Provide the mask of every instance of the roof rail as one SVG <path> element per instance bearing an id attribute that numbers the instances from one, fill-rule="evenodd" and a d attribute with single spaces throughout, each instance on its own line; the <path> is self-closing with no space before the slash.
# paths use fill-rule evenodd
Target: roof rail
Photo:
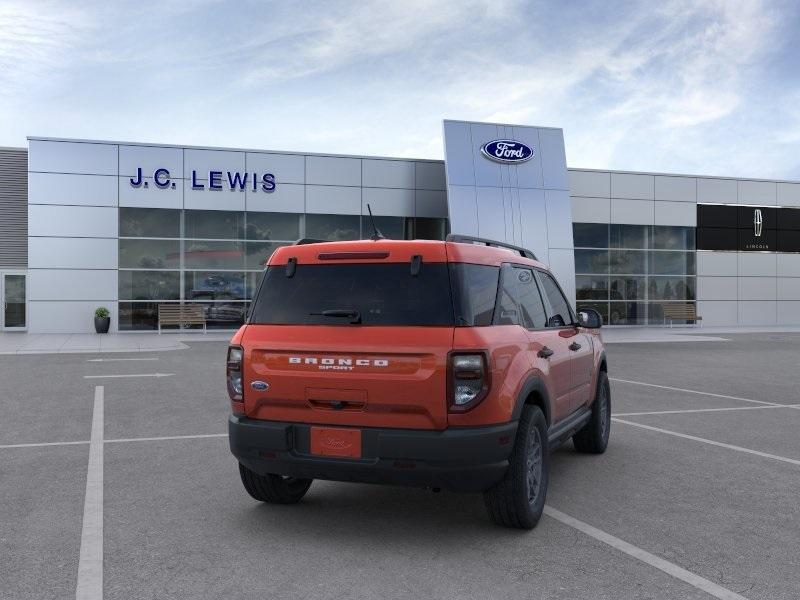
<path id="1" fill-rule="evenodd" d="M 488 246 L 508 249 L 517 252 L 523 257 L 535 260 L 538 260 L 533 252 L 524 248 L 504 242 L 460 234 L 449 234 L 445 237 L 447 242 L 481 244 Z"/>
<path id="2" fill-rule="evenodd" d="M 320 243 L 324 243 L 330 240 L 326 240 L 311 238 L 301 238 L 296 241 L 293 245 L 303 245 Z"/>

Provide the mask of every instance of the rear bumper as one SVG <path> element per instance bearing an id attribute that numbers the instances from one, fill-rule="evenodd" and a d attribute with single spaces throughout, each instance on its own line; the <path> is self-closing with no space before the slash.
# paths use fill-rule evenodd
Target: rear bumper
<path id="1" fill-rule="evenodd" d="M 499 481 L 506 471 L 516 432 L 517 422 L 482 427 L 449 429 L 442 431 L 362 428 L 362 459 L 350 459 L 323 457 L 310 454 L 310 425 L 258 420 L 231 415 L 229 419 L 229 438 L 231 451 L 242 464 L 259 474 L 272 473 L 302 478 L 371 483 L 383 483 L 424 487 L 439 487 L 455 491 L 474 492 L 484 490 Z"/>

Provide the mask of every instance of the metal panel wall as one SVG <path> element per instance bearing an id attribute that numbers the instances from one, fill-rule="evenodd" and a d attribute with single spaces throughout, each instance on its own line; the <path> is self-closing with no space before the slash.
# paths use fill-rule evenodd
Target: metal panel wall
<path id="1" fill-rule="evenodd" d="M 575 274 L 574 270 L 571 205 L 564 147 L 563 132 L 559 129 L 444 120 L 445 164 L 451 232 L 504 241 L 530 248 L 542 262 L 549 265 L 574 305 Z M 492 161 L 482 153 L 482 147 L 493 140 L 511 140 L 523 143 L 533 150 L 532 158 L 515 164 Z"/>

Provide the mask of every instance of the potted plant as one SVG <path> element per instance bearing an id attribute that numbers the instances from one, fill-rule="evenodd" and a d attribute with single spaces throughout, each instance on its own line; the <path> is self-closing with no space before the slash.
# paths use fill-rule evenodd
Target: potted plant
<path id="1" fill-rule="evenodd" d="M 103 333 L 108 333 L 110 325 L 110 318 L 108 309 L 104 307 L 100 307 L 95 310 L 94 318 L 94 322 L 96 333 L 100 334 Z"/>

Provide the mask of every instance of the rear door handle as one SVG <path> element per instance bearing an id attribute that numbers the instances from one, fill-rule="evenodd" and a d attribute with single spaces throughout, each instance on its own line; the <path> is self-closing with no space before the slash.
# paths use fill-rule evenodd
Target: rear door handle
<path id="1" fill-rule="evenodd" d="M 572 351 L 576 351 L 580 349 L 582 347 L 581 344 L 577 343 L 578 342 L 574 342 L 567 347 Z"/>
<path id="2" fill-rule="evenodd" d="M 542 358 L 548 358 L 554 354 L 554 351 L 548 347 L 544 346 L 543 348 L 538 351 L 537 355 Z"/>

